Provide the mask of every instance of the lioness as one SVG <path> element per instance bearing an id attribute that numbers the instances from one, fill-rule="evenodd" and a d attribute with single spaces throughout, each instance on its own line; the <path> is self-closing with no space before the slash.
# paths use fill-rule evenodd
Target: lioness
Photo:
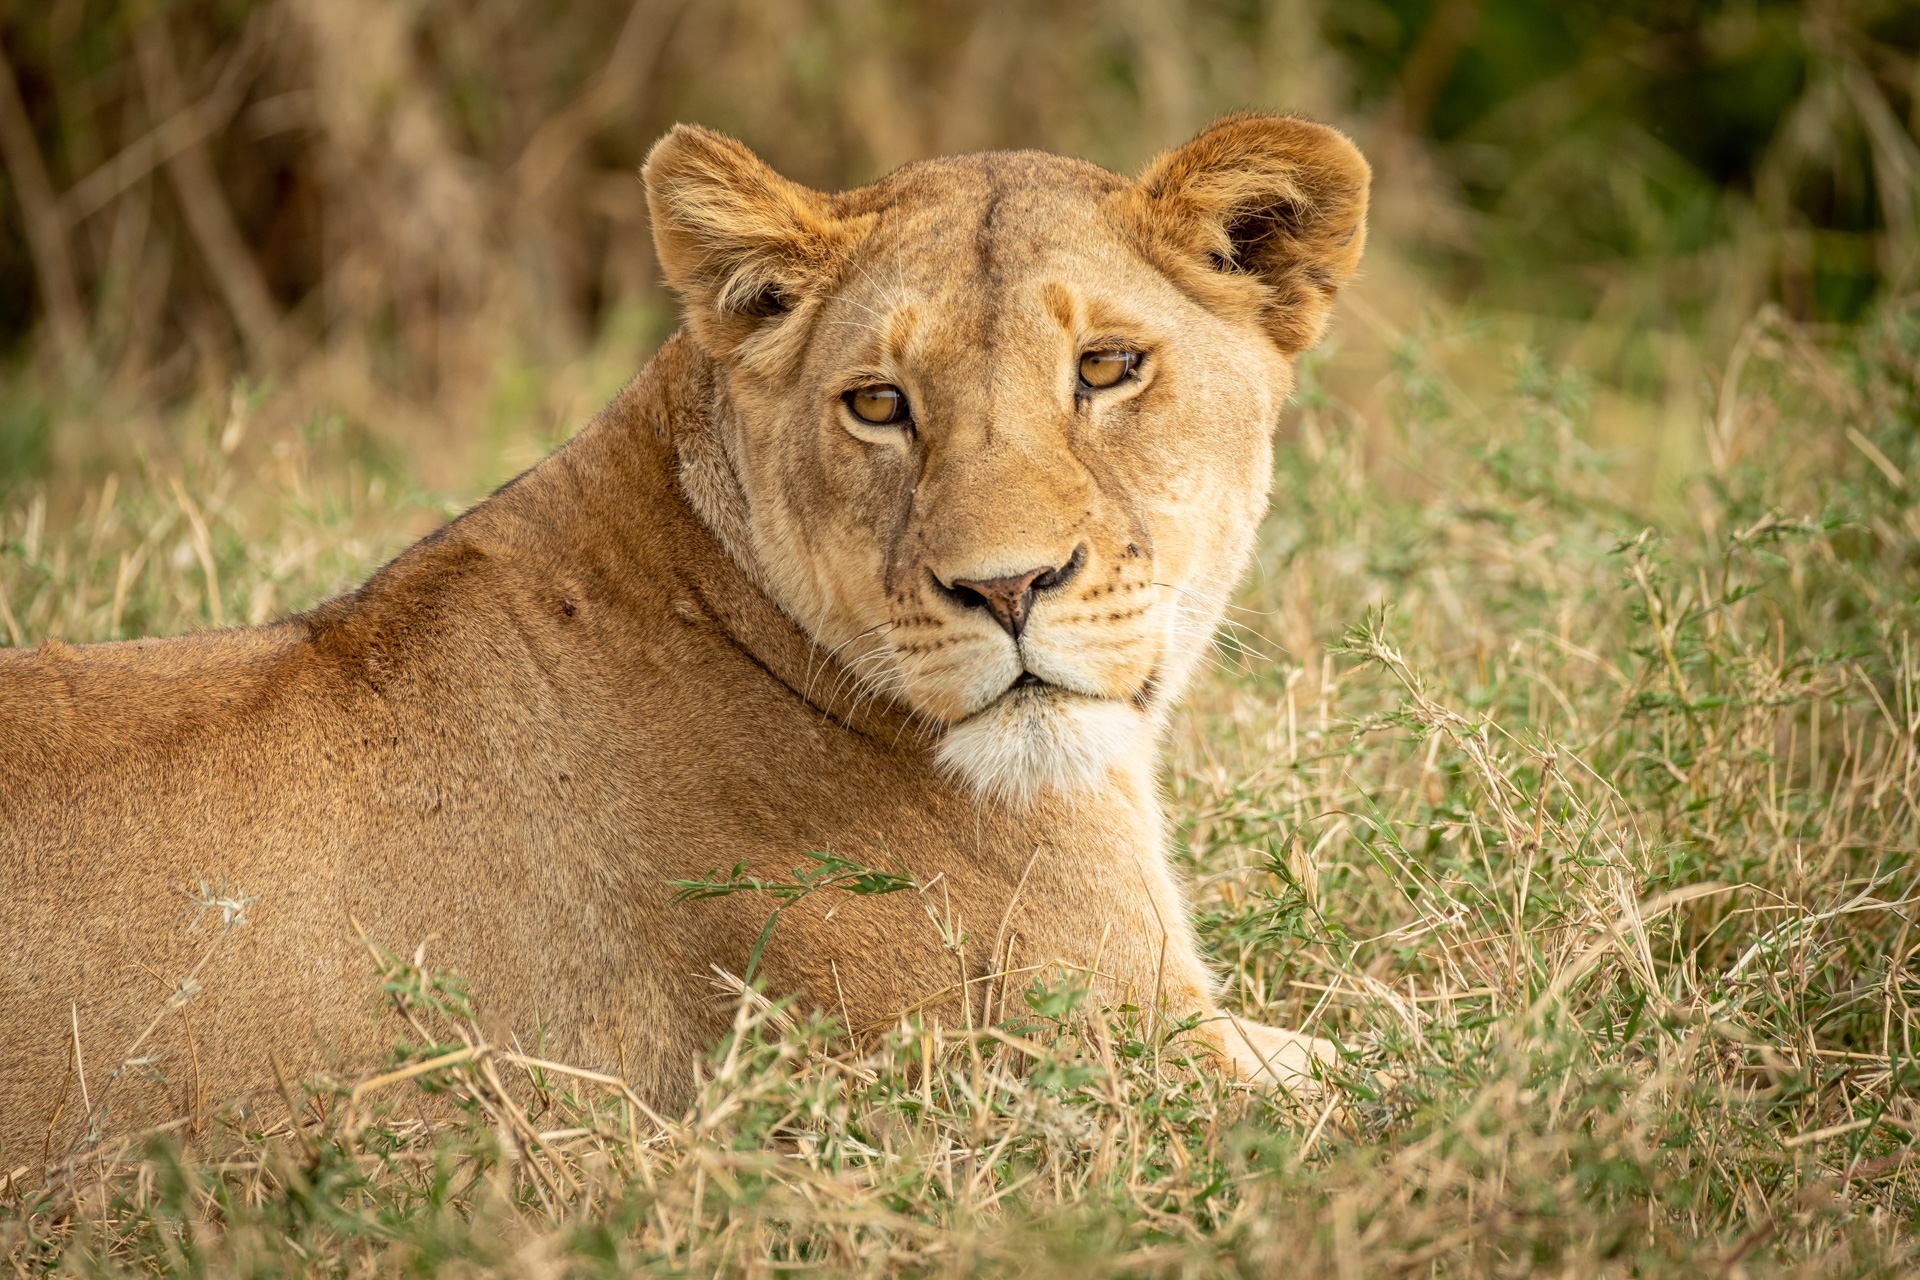
<path id="1" fill-rule="evenodd" d="M 1369 169 L 1335 130 L 1282 115 L 1225 118 L 1130 181 L 1087 163 L 1028 151 L 915 162 L 864 188 L 829 196 L 784 180 L 732 139 L 683 125 L 656 144 L 643 171 L 659 257 L 688 323 L 570 444 L 340 598 L 268 627 L 0 655 L 0 915 L 8 962 L 0 996 L 0 1135 L 6 1161 L 64 1149 L 85 1122 L 73 1062 L 100 1081 L 163 1014 L 108 1102 L 118 1126 L 270 1086 L 274 1061 L 288 1074 L 370 1061 L 391 1038 L 368 1011 L 367 961 L 354 929 L 463 972 L 500 1029 L 583 1066 L 620 1070 L 662 1106 L 680 1101 L 731 1016 L 714 971 L 741 974 L 773 904 L 751 894 L 675 903 L 670 883 L 734 865 L 782 878 L 812 850 L 913 873 L 966 940 L 949 950 L 918 895 L 815 895 L 784 913 L 758 966 L 767 988 L 870 1029 L 916 1007 L 950 1024 L 987 1016 L 999 973 L 1057 962 L 1095 972 L 1100 998 L 1200 1016 L 1199 1046 L 1227 1068 L 1297 1082 L 1320 1043 L 1221 1016 L 1166 860 L 1166 823 L 1155 789 L 1155 742 L 1246 567 L 1269 489 L 1272 430 L 1293 384 L 1290 356 L 1314 343 L 1363 250 Z M 208 945 L 184 924 L 202 890 L 251 903 L 178 1018 L 165 1002 Z"/>

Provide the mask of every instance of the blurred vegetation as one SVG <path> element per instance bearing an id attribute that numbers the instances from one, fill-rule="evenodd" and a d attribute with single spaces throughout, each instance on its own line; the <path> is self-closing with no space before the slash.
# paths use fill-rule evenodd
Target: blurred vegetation
<path id="1" fill-rule="evenodd" d="M 1223 110 L 1249 104 L 1302 110 L 1350 127 L 1379 165 L 1378 258 L 1405 256 L 1433 297 L 1584 326 L 1584 365 L 1614 384 L 1657 395 L 1672 366 L 1662 335 L 1679 334 L 1720 355 L 1763 300 L 1801 321 L 1846 324 L 1913 283 L 1920 237 L 1919 8 L 1892 0 L 1709 4 L 1523 0 L 1183 0 L 1173 3 L 652 0 L 514 5 L 491 0 L 180 0 L 170 3 L 50 0 L 10 6 L 0 26 L 10 86 L 0 82 L 0 349 L 10 369 L 0 484 L 115 456 L 113 441 L 44 427 L 53 405 L 71 422 L 194 399 L 218 406 L 235 374 L 303 384 L 384 432 L 403 405 L 449 427 L 433 443 L 460 451 L 480 434 L 517 367 L 547 368 L 610 339 L 632 364 L 672 321 L 658 288 L 635 170 L 652 139 L 677 119 L 734 131 L 789 175 L 828 189 L 855 184 L 916 156 L 990 147 L 1047 146 L 1128 171 Z"/>
<path id="2" fill-rule="evenodd" d="M 1910 288 L 1917 263 L 1913 124 L 1920 119 L 1915 53 L 1920 47 L 1920 9 L 1911 4 L 1621 3 L 1440 0 L 1436 4 L 1375 2 L 1329 6 L 1323 30 L 1350 68 L 1353 106 L 1389 120 L 1423 144 L 1463 217 L 1425 243 L 1457 291 L 1492 303 L 1586 319 L 1611 310 L 1644 319 L 1737 323 L 1768 297 L 1797 319 L 1851 323 L 1884 291 Z"/>

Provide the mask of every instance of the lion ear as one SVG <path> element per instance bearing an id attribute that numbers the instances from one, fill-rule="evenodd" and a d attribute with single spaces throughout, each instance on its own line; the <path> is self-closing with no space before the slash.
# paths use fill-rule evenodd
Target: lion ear
<path id="1" fill-rule="evenodd" d="M 830 280 L 847 242 L 846 230 L 830 216 L 827 196 L 781 177 L 738 141 L 702 127 L 678 124 L 653 147 L 642 169 L 657 255 L 670 285 L 682 296 L 697 340 L 713 355 L 727 359 L 748 336 L 793 310 Z"/>
<path id="2" fill-rule="evenodd" d="M 1156 158 L 1129 194 L 1154 258 L 1179 282 L 1216 307 L 1252 307 L 1259 322 L 1283 351 L 1293 353 L 1313 346 L 1322 335 L 1336 290 L 1352 277 L 1364 249 L 1370 168 L 1354 144 L 1336 129 L 1289 116 L 1244 114 L 1224 117 L 1184 145 Z"/>

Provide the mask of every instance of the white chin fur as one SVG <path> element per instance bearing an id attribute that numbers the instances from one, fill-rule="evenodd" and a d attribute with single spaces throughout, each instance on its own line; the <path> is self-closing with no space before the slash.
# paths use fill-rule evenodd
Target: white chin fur
<path id="1" fill-rule="evenodd" d="M 1099 792 L 1111 766 L 1136 748 L 1146 727 L 1143 717 L 1125 703 L 1026 690 L 1013 692 L 948 730 L 935 755 L 942 769 L 981 800 L 1025 806 L 1047 789 L 1065 796 Z"/>

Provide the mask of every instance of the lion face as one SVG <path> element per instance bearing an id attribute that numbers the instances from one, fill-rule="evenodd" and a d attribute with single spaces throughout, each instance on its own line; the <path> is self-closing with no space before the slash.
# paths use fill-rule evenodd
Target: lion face
<path id="1" fill-rule="evenodd" d="M 830 199 L 783 181 L 731 141 L 683 128 L 659 144 L 646 169 L 662 259 L 703 346 L 720 360 L 722 483 L 689 483 L 688 494 L 776 603 L 836 659 L 833 677 L 907 707 L 937 732 L 940 764 L 982 798 L 1025 803 L 1041 793 L 1096 790 L 1112 769 L 1142 762 L 1168 706 L 1190 680 L 1247 562 L 1267 496 L 1273 426 L 1292 386 L 1291 353 L 1316 338 L 1335 286 L 1350 274 L 1362 237 L 1366 167 L 1338 133 L 1285 118 L 1224 121 L 1132 183 L 1088 164 L 1038 153 L 997 153 L 913 164 L 868 187 Z"/>

